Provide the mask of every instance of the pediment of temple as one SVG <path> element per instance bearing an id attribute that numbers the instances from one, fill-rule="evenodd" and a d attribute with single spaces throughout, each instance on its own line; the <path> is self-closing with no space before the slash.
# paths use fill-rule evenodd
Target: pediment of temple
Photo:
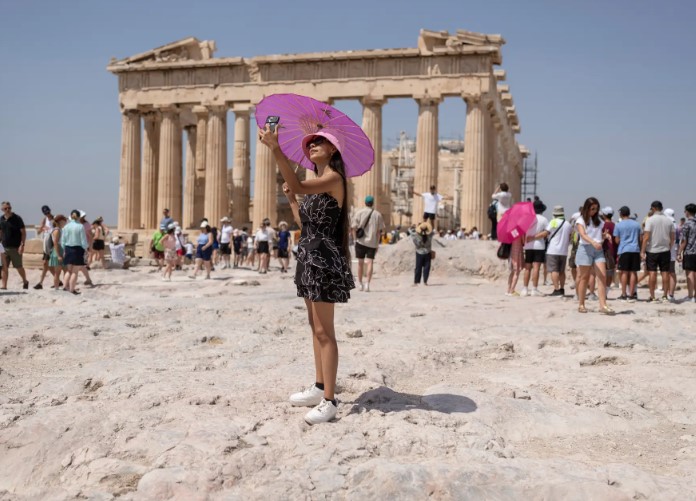
<path id="1" fill-rule="evenodd" d="M 479 48 L 488 50 L 492 48 L 496 49 L 495 51 L 494 64 L 501 64 L 502 60 L 500 48 L 505 42 L 502 36 L 498 35 L 485 34 L 462 30 L 457 30 L 455 34 L 451 34 L 446 31 L 434 31 L 422 29 L 419 36 L 418 47 L 421 53 L 425 55 L 429 54 L 467 52 L 475 51 Z"/>
<path id="2" fill-rule="evenodd" d="M 194 37 L 189 37 L 184 39 L 161 46 L 146 52 L 141 53 L 124 59 L 111 61 L 110 65 L 117 66 L 115 65 L 149 64 L 188 61 L 198 61 L 211 59 L 216 49 L 215 41 L 200 41 Z"/>

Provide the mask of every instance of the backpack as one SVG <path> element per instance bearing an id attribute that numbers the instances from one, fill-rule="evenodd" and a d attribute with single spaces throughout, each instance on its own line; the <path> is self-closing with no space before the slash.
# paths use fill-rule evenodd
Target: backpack
<path id="1" fill-rule="evenodd" d="M 493 220 L 497 219 L 497 200 L 494 200 L 489 206 L 487 210 L 487 214 L 488 218 Z"/>

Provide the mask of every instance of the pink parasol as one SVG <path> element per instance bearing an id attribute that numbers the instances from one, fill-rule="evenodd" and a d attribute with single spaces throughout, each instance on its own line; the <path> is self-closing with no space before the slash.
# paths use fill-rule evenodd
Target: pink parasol
<path id="1" fill-rule="evenodd" d="M 502 243 L 511 243 L 521 236 L 525 235 L 529 229 L 536 220 L 536 215 L 532 202 L 520 202 L 515 204 L 508 210 L 504 213 L 497 225 L 497 239 Z"/>
<path id="2" fill-rule="evenodd" d="M 370 170 L 374 162 L 374 149 L 369 139 L 362 129 L 345 114 L 327 104 L 309 97 L 293 94 L 274 94 L 263 99 L 256 107 L 256 121 L 259 128 L 264 128 L 267 116 L 279 116 L 279 142 L 282 152 L 292 161 L 310 170 L 315 168 L 307 155 L 306 144 L 313 135 L 320 135 L 328 139 L 340 152 L 344 162 L 347 177 L 359 176 Z"/>

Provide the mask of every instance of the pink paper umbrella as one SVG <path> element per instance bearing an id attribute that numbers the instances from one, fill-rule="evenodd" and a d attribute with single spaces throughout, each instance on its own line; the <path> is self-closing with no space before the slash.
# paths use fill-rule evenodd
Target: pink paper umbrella
<path id="1" fill-rule="evenodd" d="M 526 233 L 536 220 L 536 214 L 534 210 L 533 203 L 529 202 L 520 202 L 515 204 L 508 210 L 504 213 L 497 225 L 497 237 L 499 242 L 504 243 L 511 243 L 518 238 Z"/>
<path id="2" fill-rule="evenodd" d="M 279 144 L 282 151 L 290 160 L 310 170 L 315 168 L 307 155 L 306 143 L 315 135 L 324 136 L 335 145 L 341 154 L 345 167 L 347 177 L 359 176 L 370 170 L 374 163 L 374 149 L 369 139 L 362 129 L 346 115 L 332 106 L 309 97 L 293 94 L 276 94 L 265 97 L 256 107 L 256 121 L 259 128 L 264 128 L 267 116 L 279 116 Z"/>

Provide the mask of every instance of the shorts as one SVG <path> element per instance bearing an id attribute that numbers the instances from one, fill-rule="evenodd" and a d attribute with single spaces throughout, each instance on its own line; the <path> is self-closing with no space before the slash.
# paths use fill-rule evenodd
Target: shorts
<path id="1" fill-rule="evenodd" d="M 85 266 L 85 253 L 84 249 L 80 246 L 66 246 L 64 249 L 64 253 L 63 264 L 67 266 L 69 265 L 78 266 Z"/>
<path id="2" fill-rule="evenodd" d="M 105 245 L 104 240 L 94 240 L 92 245 L 92 249 L 98 251 L 104 250 L 105 249 Z"/>
<path id="3" fill-rule="evenodd" d="M 289 256 L 288 249 L 286 248 L 278 248 L 278 258 L 288 258 Z"/>
<path id="4" fill-rule="evenodd" d="M 646 252 L 646 266 L 648 272 L 654 272 L 658 271 L 667 273 L 670 268 L 670 261 L 671 255 L 670 251 L 663 251 L 665 252 L 654 253 Z"/>
<path id="5" fill-rule="evenodd" d="M 155 250 L 153 253 L 155 259 L 160 260 L 160 259 L 164 259 L 164 251 L 161 251 Z"/>
<path id="6" fill-rule="evenodd" d="M 220 246 L 221 254 L 224 255 L 231 255 L 231 250 L 230 243 L 221 243 Z"/>
<path id="7" fill-rule="evenodd" d="M 177 256 L 184 256 L 185 253 L 183 248 L 179 249 L 177 249 L 176 252 Z"/>
<path id="8" fill-rule="evenodd" d="M 524 249 L 525 261 L 526 264 L 539 263 L 545 263 L 545 255 L 546 251 L 537 249 Z"/>
<path id="9" fill-rule="evenodd" d="M 175 249 L 166 249 L 165 252 L 165 260 L 168 262 L 174 262 L 178 261 L 178 256 Z"/>
<path id="10" fill-rule="evenodd" d="M 640 271 L 641 260 L 639 252 L 626 252 L 619 255 L 618 264 L 618 270 L 624 272 L 636 272 Z"/>
<path id="11" fill-rule="evenodd" d="M 696 271 L 696 254 L 692 254 L 686 255 L 686 253 L 683 257 L 683 263 L 682 261 L 683 269 L 686 271 Z"/>
<path id="12" fill-rule="evenodd" d="M 218 250 L 219 248 L 219 242 L 216 240 L 213 241 L 212 249 L 214 250 Z"/>
<path id="13" fill-rule="evenodd" d="M 606 260 L 603 249 L 596 250 L 591 244 L 580 244 L 576 254 L 576 264 L 579 266 L 591 266 L 596 263 L 606 263 Z"/>
<path id="14" fill-rule="evenodd" d="M 435 215 L 434 213 L 424 212 L 423 217 L 423 221 L 427 221 L 428 220 L 434 221 L 435 219 Z"/>
<path id="15" fill-rule="evenodd" d="M 676 261 L 670 261 L 670 273 L 676 273 Z"/>
<path id="16" fill-rule="evenodd" d="M 356 242 L 355 247 L 356 258 L 360 260 L 365 259 L 374 259 L 376 254 L 377 248 L 368 247 Z"/>
<path id="17" fill-rule="evenodd" d="M 257 243 L 258 245 L 257 253 L 260 254 L 269 254 L 269 242 L 267 241 L 261 241 Z"/>
<path id="18" fill-rule="evenodd" d="M 547 254 L 546 257 L 546 271 L 552 273 L 556 272 L 560 273 L 564 273 L 566 268 L 567 256 Z"/>
<path id="19" fill-rule="evenodd" d="M 209 247 L 205 249 L 203 249 L 203 244 L 199 244 L 197 247 L 196 252 L 196 258 L 205 261 L 210 261 L 212 257 L 213 250 L 212 246 Z"/>
<path id="20" fill-rule="evenodd" d="M 16 269 L 23 267 L 23 259 L 22 254 L 19 253 L 18 248 L 9 248 L 5 247 L 5 255 L 12 266 Z"/>

